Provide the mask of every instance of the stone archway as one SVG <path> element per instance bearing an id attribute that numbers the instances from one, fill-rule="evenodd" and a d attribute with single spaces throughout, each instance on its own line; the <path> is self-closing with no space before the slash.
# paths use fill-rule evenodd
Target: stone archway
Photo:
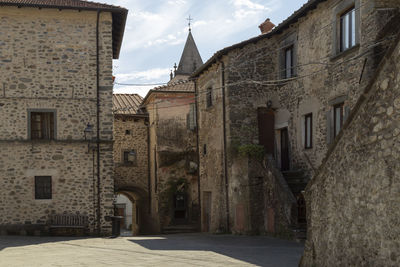
<path id="1" fill-rule="evenodd" d="M 147 192 L 139 188 L 133 187 L 126 187 L 124 188 L 116 188 L 115 194 L 120 194 L 124 196 L 129 199 L 132 204 L 132 212 L 131 210 L 132 218 L 132 234 L 135 235 L 143 234 L 151 232 L 151 226 L 149 218 L 149 208 L 148 197 Z"/>

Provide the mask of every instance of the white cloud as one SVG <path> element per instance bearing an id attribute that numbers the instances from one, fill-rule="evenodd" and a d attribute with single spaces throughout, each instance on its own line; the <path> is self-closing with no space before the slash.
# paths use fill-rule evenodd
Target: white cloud
<path id="1" fill-rule="evenodd" d="M 252 2 L 251 0 L 233 0 L 233 4 L 238 7 L 244 7 L 249 9 L 258 10 L 268 10 L 268 8 L 260 4 Z"/>
<path id="2" fill-rule="evenodd" d="M 150 69 L 142 71 L 134 71 L 130 73 L 128 73 L 116 74 L 116 82 L 119 83 L 125 83 L 128 81 L 140 81 L 138 82 L 133 82 L 135 83 L 139 83 L 145 81 L 145 82 L 152 81 L 156 81 L 169 76 L 170 70 L 169 68 L 153 68 L 155 69 Z"/>

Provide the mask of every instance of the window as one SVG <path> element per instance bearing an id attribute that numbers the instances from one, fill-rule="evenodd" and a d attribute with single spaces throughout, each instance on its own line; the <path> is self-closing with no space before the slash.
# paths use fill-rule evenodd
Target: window
<path id="1" fill-rule="evenodd" d="M 196 107 L 194 103 L 191 103 L 190 106 L 189 113 L 187 115 L 187 129 L 193 131 L 197 130 L 196 129 Z"/>
<path id="2" fill-rule="evenodd" d="M 52 199 L 52 183 L 51 176 L 35 176 L 35 199 Z"/>
<path id="3" fill-rule="evenodd" d="M 304 138 L 305 136 L 304 140 L 305 148 L 306 149 L 312 148 L 312 113 L 305 115 L 304 122 Z"/>
<path id="4" fill-rule="evenodd" d="M 293 77 L 294 72 L 293 71 L 293 46 L 292 46 L 288 48 L 286 48 L 284 54 L 285 52 L 285 62 L 284 66 L 285 70 L 284 69 L 285 73 L 284 78 L 289 78 Z"/>
<path id="5" fill-rule="evenodd" d="M 203 155 L 206 155 L 207 153 L 207 146 L 205 143 L 203 146 Z"/>
<path id="6" fill-rule="evenodd" d="M 54 112 L 32 112 L 34 111 L 30 112 L 30 139 L 35 140 L 50 140 L 54 139 L 55 126 L 54 121 Z"/>
<path id="7" fill-rule="evenodd" d="M 344 103 L 340 103 L 340 104 L 335 105 L 333 109 L 334 114 L 334 137 L 336 137 L 339 133 L 343 125 L 344 107 Z"/>
<path id="8" fill-rule="evenodd" d="M 125 135 L 130 135 L 131 133 L 131 131 L 129 130 L 125 130 Z"/>
<path id="9" fill-rule="evenodd" d="M 212 106 L 213 104 L 212 93 L 212 89 L 211 87 L 207 89 L 206 96 L 206 102 L 207 108 Z"/>
<path id="10" fill-rule="evenodd" d="M 123 163 L 127 165 L 132 165 L 136 166 L 137 164 L 137 155 L 136 151 L 132 149 L 133 150 L 124 150 L 123 153 Z"/>
<path id="11" fill-rule="evenodd" d="M 353 7 L 348 11 L 342 15 L 341 14 L 340 21 L 340 51 L 342 52 L 356 45 L 356 23 L 355 8 Z"/>

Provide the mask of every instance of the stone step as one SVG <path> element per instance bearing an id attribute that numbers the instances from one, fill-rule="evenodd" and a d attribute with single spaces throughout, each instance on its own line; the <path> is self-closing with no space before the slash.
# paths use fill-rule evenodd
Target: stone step
<path id="1" fill-rule="evenodd" d="M 174 225 L 172 226 L 168 226 L 163 228 L 162 231 L 163 234 L 173 234 L 186 233 L 190 233 L 199 232 L 198 227 L 195 225 Z"/>

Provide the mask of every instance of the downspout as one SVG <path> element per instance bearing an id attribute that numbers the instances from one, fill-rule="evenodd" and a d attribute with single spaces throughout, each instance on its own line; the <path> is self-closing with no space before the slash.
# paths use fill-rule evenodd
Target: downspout
<path id="1" fill-rule="evenodd" d="M 151 214 L 151 201 L 152 197 L 151 182 L 151 168 L 150 163 L 151 157 L 150 138 L 150 121 L 148 116 L 147 121 L 147 148 L 148 156 L 147 154 L 148 174 L 148 213 Z"/>
<path id="2" fill-rule="evenodd" d="M 96 33 L 96 88 L 97 108 L 96 112 L 97 122 L 97 128 L 96 126 L 97 134 L 96 138 L 97 148 L 97 234 L 100 235 L 101 231 L 101 202 L 100 191 L 101 187 L 100 184 L 101 180 L 100 171 L 100 70 L 99 47 L 99 27 L 100 15 L 101 11 L 97 10 Z"/>
<path id="3" fill-rule="evenodd" d="M 199 229 L 201 233 L 201 227 L 202 223 L 201 220 L 202 216 L 201 201 L 201 194 L 200 175 L 200 157 L 199 138 L 199 123 L 198 100 L 199 102 L 198 96 L 197 85 L 197 81 L 195 78 L 194 82 L 195 96 L 195 104 L 196 124 L 196 140 L 197 152 L 198 156 L 197 161 L 198 169 L 197 167 L 198 187 L 198 195 L 199 215 Z"/>
<path id="4" fill-rule="evenodd" d="M 226 208 L 226 218 L 227 232 L 230 232 L 230 219 L 229 198 L 229 191 L 228 193 L 229 185 L 228 187 L 229 181 L 228 176 L 227 155 L 227 150 L 226 129 L 226 110 L 225 89 L 225 65 L 223 61 L 221 59 L 221 64 L 222 72 L 221 70 L 222 88 L 222 93 L 223 115 L 223 136 L 224 154 L 224 164 L 225 182 L 225 186 Z"/>

